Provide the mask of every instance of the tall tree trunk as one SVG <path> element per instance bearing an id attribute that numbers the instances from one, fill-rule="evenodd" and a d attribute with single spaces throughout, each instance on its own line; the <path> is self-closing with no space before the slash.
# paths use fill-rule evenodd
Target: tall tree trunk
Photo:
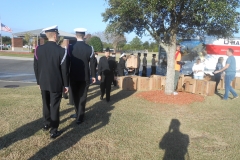
<path id="1" fill-rule="evenodd" d="M 166 45 L 168 46 L 164 45 L 164 46 L 162 45 L 166 52 L 167 54 L 167 72 L 166 79 L 165 90 L 165 94 L 169 95 L 173 94 L 174 90 L 174 85 L 175 69 L 175 61 L 176 45 L 176 36 L 173 36 L 171 42 L 173 43 L 170 45 Z"/>

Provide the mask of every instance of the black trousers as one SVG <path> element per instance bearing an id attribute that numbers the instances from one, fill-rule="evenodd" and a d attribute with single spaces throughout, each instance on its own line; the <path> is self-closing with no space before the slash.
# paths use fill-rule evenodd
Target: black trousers
<path id="1" fill-rule="evenodd" d="M 71 85 L 69 88 L 69 97 L 68 95 L 69 101 L 69 105 L 74 105 L 73 99 Z"/>
<path id="2" fill-rule="evenodd" d="M 136 74 L 138 77 L 139 73 L 139 68 L 136 68 L 135 76 Z"/>
<path id="3" fill-rule="evenodd" d="M 56 133 L 57 130 L 59 126 L 59 114 L 60 104 L 62 96 L 62 92 L 57 92 L 55 93 L 43 90 L 41 90 L 43 106 L 43 111 L 44 125 L 48 125 L 52 127 L 51 128 L 50 133 Z"/>
<path id="4" fill-rule="evenodd" d="M 105 76 L 101 76 L 101 81 L 100 86 L 101 94 L 102 98 L 105 94 L 106 92 L 106 100 L 108 101 L 110 100 L 111 84 L 113 80 L 114 76 L 112 75 L 103 75 Z"/>
<path id="5" fill-rule="evenodd" d="M 147 67 L 145 66 L 143 66 L 142 75 L 142 77 L 147 77 Z"/>
<path id="6" fill-rule="evenodd" d="M 77 116 L 77 121 L 83 121 L 85 113 L 85 109 L 87 97 L 87 94 L 89 86 L 90 81 L 79 81 L 71 80 L 70 78 L 70 86 L 72 91 L 72 95 L 75 108 Z"/>
<path id="7" fill-rule="evenodd" d="M 215 91 L 217 91 L 217 87 L 221 79 L 221 75 L 216 75 L 218 74 L 214 75 L 215 80 L 216 82 Z"/>
<path id="8" fill-rule="evenodd" d="M 151 75 L 155 75 L 156 73 L 156 66 L 151 66 Z"/>

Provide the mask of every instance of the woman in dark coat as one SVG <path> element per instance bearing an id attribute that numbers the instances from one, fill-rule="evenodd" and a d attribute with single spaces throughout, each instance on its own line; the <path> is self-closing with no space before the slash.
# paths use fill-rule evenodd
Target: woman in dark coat
<path id="1" fill-rule="evenodd" d="M 216 80 L 215 93 L 219 92 L 217 90 L 217 87 L 221 79 L 222 73 L 221 71 L 220 73 L 214 74 L 215 82 Z M 223 67 L 223 63 L 222 65 L 223 61 L 223 57 L 219 57 L 218 60 L 217 64 L 216 65 L 215 71 L 221 70 Z"/>
<path id="2" fill-rule="evenodd" d="M 122 53 L 120 57 L 120 59 L 118 65 L 118 76 L 124 76 L 125 74 L 124 73 L 124 69 L 127 70 L 128 70 L 126 67 L 125 63 L 126 61 L 126 57 L 125 53 Z"/>

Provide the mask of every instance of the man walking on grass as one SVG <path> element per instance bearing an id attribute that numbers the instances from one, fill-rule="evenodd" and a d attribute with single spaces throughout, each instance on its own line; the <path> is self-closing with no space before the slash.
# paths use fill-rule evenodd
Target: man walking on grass
<path id="1" fill-rule="evenodd" d="M 230 85 L 234 78 L 235 78 L 236 72 L 236 61 L 234 56 L 233 55 L 234 52 L 233 49 L 229 48 L 226 53 L 227 57 L 228 56 L 225 67 L 224 67 L 220 70 L 214 72 L 214 74 L 215 74 L 225 71 L 225 92 L 224 96 L 222 100 L 226 100 L 228 99 L 229 91 L 232 93 L 233 97 L 233 99 L 235 99 L 239 97 L 235 91 L 231 86 L 232 85 Z"/>
<path id="2" fill-rule="evenodd" d="M 41 91 L 43 106 L 43 113 L 44 123 L 43 130 L 48 131 L 51 127 L 50 134 L 50 138 L 55 138 L 61 135 L 62 131 L 58 131 L 59 121 L 59 112 L 62 95 L 63 87 L 66 94 L 68 91 L 69 80 L 68 74 L 68 70 L 66 62 L 66 55 L 67 53 L 65 49 L 59 46 L 56 42 L 58 38 L 58 26 L 53 26 L 42 30 L 44 31 L 48 39 L 48 43 L 47 41 L 44 45 L 39 46 L 36 50 L 34 57 L 34 70 L 37 82 Z"/>

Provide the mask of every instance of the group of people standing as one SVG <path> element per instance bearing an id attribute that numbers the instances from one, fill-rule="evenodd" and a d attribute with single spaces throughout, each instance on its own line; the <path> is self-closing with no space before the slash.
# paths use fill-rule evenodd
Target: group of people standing
<path id="1" fill-rule="evenodd" d="M 138 64 L 137 68 L 128 68 L 126 67 L 127 55 L 124 53 L 122 53 L 119 60 L 118 65 L 118 76 L 125 76 L 125 74 L 124 70 L 126 70 L 128 75 L 135 75 L 140 76 L 140 68 L 142 63 L 142 77 L 147 77 L 147 53 L 145 53 L 143 54 L 143 58 L 141 61 L 141 53 L 138 53 L 137 57 L 138 59 Z M 153 54 L 153 56 L 151 62 L 152 63 L 151 68 L 151 75 L 157 74 L 156 73 L 156 63 L 159 61 L 156 58 L 156 54 Z M 131 55 L 133 55 L 132 53 Z"/>
<path id="2" fill-rule="evenodd" d="M 229 92 L 231 92 L 233 96 L 232 100 L 233 99 L 239 98 L 236 92 L 234 90 L 231 85 L 231 83 L 234 79 L 236 75 L 236 61 L 234 55 L 234 50 L 230 48 L 226 51 L 226 54 L 228 57 L 226 61 L 226 65 L 224 67 L 223 65 L 223 57 L 219 57 L 217 62 L 216 67 L 213 73 L 214 74 L 214 78 L 216 82 L 215 91 L 215 93 L 218 93 L 218 85 L 221 79 L 224 78 L 225 86 L 225 93 L 222 99 L 225 100 L 229 99 L 228 98 Z M 181 62 L 181 54 L 180 52 L 181 48 L 180 44 L 177 44 L 176 46 L 175 61 L 175 70 L 174 87 L 175 93 L 174 91 L 175 96 L 177 94 L 176 89 L 177 91 L 177 83 L 178 81 L 181 68 L 185 63 L 183 62 Z M 195 79 L 201 80 L 204 79 L 204 74 L 205 76 L 204 69 L 205 67 L 200 57 L 198 57 L 193 65 L 192 70 L 194 80 Z"/>

